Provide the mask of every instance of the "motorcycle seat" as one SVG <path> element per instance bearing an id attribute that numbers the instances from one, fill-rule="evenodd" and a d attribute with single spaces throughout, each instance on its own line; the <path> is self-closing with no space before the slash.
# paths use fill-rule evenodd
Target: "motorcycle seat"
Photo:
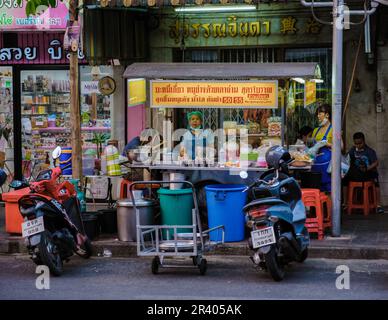
<path id="1" fill-rule="evenodd" d="M 286 202 L 276 197 L 267 197 L 267 198 L 255 200 L 244 206 L 243 211 L 247 211 L 248 210 L 252 207 L 260 205 L 282 205 L 289 206 Z"/>

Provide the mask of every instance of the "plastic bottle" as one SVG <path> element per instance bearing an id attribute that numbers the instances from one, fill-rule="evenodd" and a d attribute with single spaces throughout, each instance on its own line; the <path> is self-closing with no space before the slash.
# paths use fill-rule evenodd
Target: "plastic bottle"
<path id="1" fill-rule="evenodd" d="M 219 154 L 219 163 L 222 167 L 225 164 L 226 160 L 226 153 L 224 149 L 222 148 L 221 147 Z"/>
<path id="2" fill-rule="evenodd" d="M 84 192 L 82 192 L 79 188 L 79 180 L 77 179 L 71 179 L 71 183 L 74 185 L 77 195 L 77 197 L 80 202 L 80 206 L 81 212 L 85 212 L 87 211 L 86 204 L 86 198 Z"/>

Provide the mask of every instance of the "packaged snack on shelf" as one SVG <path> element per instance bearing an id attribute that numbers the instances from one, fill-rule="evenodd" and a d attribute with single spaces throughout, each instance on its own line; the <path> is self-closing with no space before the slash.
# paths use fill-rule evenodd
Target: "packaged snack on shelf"
<path id="1" fill-rule="evenodd" d="M 48 127 L 56 127 L 56 115 L 54 114 L 50 114 L 48 117 Z"/>
<path id="2" fill-rule="evenodd" d="M 260 133 L 260 124 L 256 122 L 249 122 L 248 124 L 248 128 L 249 134 L 256 134 Z"/>
<path id="3" fill-rule="evenodd" d="M 32 128 L 47 128 L 48 124 L 47 117 L 41 116 L 37 117 L 33 117 L 32 122 Z"/>
<path id="4" fill-rule="evenodd" d="M 279 117 L 270 117 L 268 120 L 268 135 L 271 136 L 281 136 L 281 118 Z"/>

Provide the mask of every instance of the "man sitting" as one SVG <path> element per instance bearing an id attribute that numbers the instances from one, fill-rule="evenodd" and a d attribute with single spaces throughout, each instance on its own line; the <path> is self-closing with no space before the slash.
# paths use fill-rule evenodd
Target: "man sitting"
<path id="1" fill-rule="evenodd" d="M 366 145 L 365 140 L 365 135 L 361 132 L 356 132 L 353 136 L 354 146 L 350 149 L 348 153 L 350 157 L 350 168 L 343 180 L 344 190 L 344 202 L 346 205 L 347 192 L 347 188 L 349 181 L 374 181 L 376 188 L 376 199 L 378 204 L 377 213 L 384 213 L 384 209 L 380 204 L 380 192 L 377 167 L 379 165 L 375 150 Z"/>

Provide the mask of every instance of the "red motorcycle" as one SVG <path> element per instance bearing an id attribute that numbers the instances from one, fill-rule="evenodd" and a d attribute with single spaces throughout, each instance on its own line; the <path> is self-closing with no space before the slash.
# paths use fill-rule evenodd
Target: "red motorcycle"
<path id="1" fill-rule="evenodd" d="M 27 247 L 33 261 L 38 265 L 46 265 L 55 276 L 61 275 L 63 271 L 63 261 L 68 261 L 69 257 L 75 253 L 84 258 L 89 258 L 92 253 L 92 248 L 90 240 L 86 236 L 82 220 L 79 200 L 76 195 L 76 191 L 73 185 L 67 180 L 59 184 L 58 180 L 62 172 L 61 168 L 55 167 L 56 168 L 45 170 L 40 172 L 34 182 L 29 185 L 30 192 L 19 199 L 19 209 L 25 221 L 22 225 L 23 237 L 26 237 Z"/>

